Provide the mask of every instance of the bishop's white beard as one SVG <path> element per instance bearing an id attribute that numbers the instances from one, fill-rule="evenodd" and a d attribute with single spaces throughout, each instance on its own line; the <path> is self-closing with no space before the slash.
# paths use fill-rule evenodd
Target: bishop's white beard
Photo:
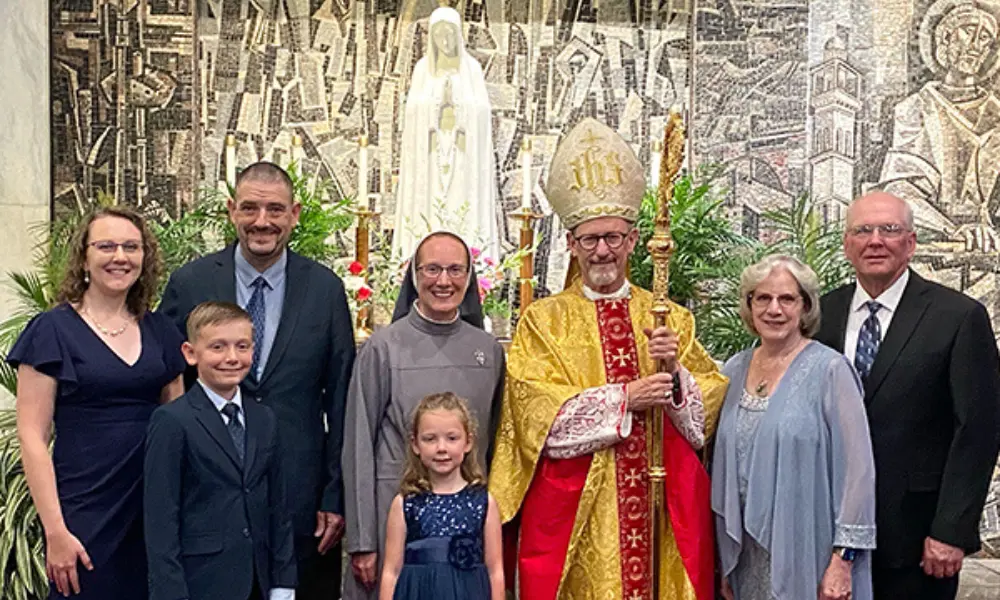
<path id="1" fill-rule="evenodd" d="M 614 283 L 618 277 L 619 271 L 616 264 L 612 263 L 607 263 L 603 264 L 592 264 L 587 266 L 588 286 L 594 288 L 602 287 L 610 285 Z"/>

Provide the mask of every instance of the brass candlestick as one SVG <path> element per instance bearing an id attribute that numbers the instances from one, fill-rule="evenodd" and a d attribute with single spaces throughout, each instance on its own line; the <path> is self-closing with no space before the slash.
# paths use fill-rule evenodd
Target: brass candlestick
<path id="1" fill-rule="evenodd" d="M 530 250 L 534 247 L 534 239 L 533 222 L 543 216 L 533 212 L 528 206 L 524 206 L 509 215 L 520 222 L 519 235 L 519 250 L 527 252 L 522 259 L 520 267 L 519 302 L 519 315 L 523 316 L 526 309 L 533 300 L 534 288 L 532 284 L 533 272 L 534 252 Z"/>
<path id="2" fill-rule="evenodd" d="M 663 154 L 661 158 L 657 208 L 654 232 L 647 246 L 653 263 L 653 308 L 654 328 L 666 327 L 669 314 L 669 265 L 674 246 L 670 231 L 670 211 L 674 188 L 674 180 L 683 163 L 685 138 L 683 120 L 678 109 L 671 109 L 664 133 Z M 667 514 L 664 488 L 666 472 L 663 459 L 664 408 L 647 410 L 649 425 L 646 435 L 650 492 L 651 534 L 651 579 L 653 586 L 653 599 L 659 598 L 661 532 Z M 669 364 L 665 361 L 658 361 L 656 366 L 657 372 L 675 373 L 677 364 Z"/>
<path id="3" fill-rule="evenodd" d="M 357 223 L 355 237 L 355 260 L 362 265 L 365 283 L 368 284 L 368 273 L 370 249 L 370 239 L 369 226 L 372 219 L 381 213 L 364 208 L 353 210 L 357 218 Z M 361 344 L 372 336 L 371 321 L 371 305 L 359 308 L 356 318 L 355 333 L 356 343 Z"/>

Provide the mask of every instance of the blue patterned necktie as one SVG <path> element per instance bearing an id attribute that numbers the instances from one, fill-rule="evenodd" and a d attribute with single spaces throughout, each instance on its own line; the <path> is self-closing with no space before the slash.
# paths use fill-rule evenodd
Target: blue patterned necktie
<path id="1" fill-rule="evenodd" d="M 253 338 L 254 345 L 251 372 L 256 379 L 258 376 L 258 369 L 263 346 L 265 326 L 265 312 L 266 314 L 264 289 L 269 286 L 266 280 L 262 276 L 258 276 L 252 283 L 253 292 L 246 306 L 246 310 L 250 316 L 254 327 Z"/>
<path id="2" fill-rule="evenodd" d="M 882 308 L 881 304 L 873 300 L 864 303 L 870 312 L 859 331 L 854 364 L 862 379 L 866 379 L 870 372 L 879 348 L 882 338 L 880 321 L 877 316 L 878 311 Z"/>
<path id="3" fill-rule="evenodd" d="M 221 412 L 228 418 L 227 430 L 231 437 L 235 446 L 237 454 L 242 463 L 245 455 L 245 430 L 238 417 L 241 408 L 233 402 L 227 402 L 223 407 Z"/>

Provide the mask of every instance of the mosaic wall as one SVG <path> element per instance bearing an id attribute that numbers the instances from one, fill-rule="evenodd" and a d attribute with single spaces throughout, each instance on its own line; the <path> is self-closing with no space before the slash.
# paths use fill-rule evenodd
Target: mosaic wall
<path id="1" fill-rule="evenodd" d="M 996 26 L 982 28 L 973 40 L 956 16 L 975 9 L 996 18 L 1000 11 L 995 0 L 700 0 L 695 8 L 692 0 L 518 0 L 465 0 L 459 3 L 469 51 L 482 64 L 493 108 L 499 198 L 505 212 L 518 207 L 521 187 L 518 153 L 522 137 L 531 134 L 534 144 L 534 207 L 550 214 L 540 182 L 560 136 L 584 116 L 595 116 L 616 127 L 648 162 L 650 141 L 661 133 L 665 108 L 676 103 L 689 107 L 692 160 L 726 164 L 732 204 L 747 233 L 758 236 L 761 211 L 788 206 L 803 191 L 809 192 L 827 220 L 838 221 L 851 197 L 878 185 L 912 200 L 922 232 L 917 265 L 933 278 L 972 294 L 998 314 L 995 214 L 1000 203 L 1000 148 Z M 411 71 L 426 45 L 426 20 L 436 3 L 426 0 L 360 2 L 324 0 L 52 0 L 54 201 L 75 202 L 101 189 L 128 203 L 156 203 L 172 211 L 193 200 L 201 186 L 215 187 L 224 177 L 224 136 L 236 135 L 238 165 L 262 158 L 288 162 L 293 136 L 302 139 L 305 170 L 333 179 L 339 194 L 353 195 L 357 188 L 357 136 L 364 133 L 372 140 L 368 189 L 381 194 L 381 209 L 392 211 L 404 107 Z M 552 235 L 549 217 L 540 224 L 539 268 L 543 294 L 562 281 L 562 235 Z M 508 248 L 516 242 L 512 222 L 500 226 Z M 902 23 L 906 27 L 876 28 L 879 22 Z"/>
<path id="2" fill-rule="evenodd" d="M 201 2 L 198 16 L 199 65 L 206 88 L 202 104 L 205 131 L 200 157 L 202 171 L 209 180 L 221 174 L 220 158 L 226 134 L 235 132 L 239 141 L 238 162 L 245 163 L 262 156 L 278 160 L 288 155 L 293 134 L 304 139 L 304 167 L 332 178 L 344 195 L 357 190 L 357 136 L 366 133 L 372 146 L 368 189 L 382 194 L 381 208 L 392 210 L 392 191 L 398 175 L 402 114 L 413 68 L 426 46 L 427 18 L 435 5 L 427 2 L 377 3 L 347 3 L 294 0 L 273 4 L 226 1 L 219 3 Z M 572 0 L 565 5 L 539 0 L 521 3 L 487 0 L 457 6 L 463 16 L 468 50 L 482 65 L 493 110 L 498 192 L 505 213 L 520 205 L 521 183 L 519 148 L 525 134 L 534 138 L 536 177 L 542 174 L 562 134 L 585 116 L 596 116 L 617 128 L 639 148 L 650 138 L 667 106 L 684 101 L 687 90 L 690 9 L 685 3 L 665 2 L 655 11 L 649 0 L 642 4 L 602 1 L 600 11 L 588 0 Z M 562 282 L 561 260 L 548 261 L 549 256 L 565 256 L 549 246 L 551 217 L 539 224 L 544 241 L 539 254 L 540 280 Z M 509 249 L 517 243 L 515 224 L 504 222 L 499 231 Z M 551 213 L 539 185 L 535 187 L 535 208 L 543 213 Z M 527 25 L 529 13 L 537 17 Z"/>
<path id="3" fill-rule="evenodd" d="M 997 80 L 999 3 L 992 1 L 944 0 L 815 0 L 811 2 L 701 2 L 697 11 L 693 142 L 696 160 L 727 163 L 732 201 L 742 214 L 745 231 L 756 236 L 761 211 L 788 206 L 802 191 L 808 191 L 827 221 L 840 221 L 851 198 L 879 186 L 911 201 L 922 240 L 914 263 L 927 276 L 978 298 L 998 318 L 996 213 L 1000 203 L 1000 103 Z M 896 23 L 903 27 L 875 27 L 876 23 Z"/>
<path id="4" fill-rule="evenodd" d="M 53 200 L 57 207 L 62 203 L 81 203 L 101 190 L 121 202 L 143 205 L 153 203 L 173 212 L 192 201 L 198 177 L 196 165 L 190 160 L 197 148 L 194 97 L 194 22 L 191 4 L 186 0 L 52 0 L 50 7 L 51 35 L 51 112 Z"/>

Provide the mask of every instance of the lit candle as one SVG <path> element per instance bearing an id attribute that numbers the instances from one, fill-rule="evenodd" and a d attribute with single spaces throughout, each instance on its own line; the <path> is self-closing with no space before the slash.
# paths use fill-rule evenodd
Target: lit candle
<path id="1" fill-rule="evenodd" d="M 530 138 L 526 136 L 522 142 L 521 148 L 522 170 L 522 209 L 531 210 L 532 184 L 531 174 L 532 156 L 532 146 Z"/>
<path id="2" fill-rule="evenodd" d="M 657 189 L 659 185 L 660 170 L 662 153 L 662 142 L 659 140 L 653 140 L 652 142 L 650 166 L 650 173 L 649 177 L 650 185 L 653 189 Z"/>
<path id="3" fill-rule="evenodd" d="M 359 150 L 358 161 L 358 180 L 357 197 L 359 204 L 363 202 L 362 208 L 367 210 L 368 188 L 368 139 L 367 135 L 361 134 L 358 139 Z"/>
<path id="4" fill-rule="evenodd" d="M 225 164 L 226 182 L 229 187 L 234 187 L 236 182 L 236 140 L 235 136 L 231 134 L 227 134 L 225 140 Z"/>
<path id="5" fill-rule="evenodd" d="M 298 172 L 302 174 L 302 160 L 304 157 L 304 152 L 301 135 L 293 134 L 292 138 L 291 159 L 295 164 Z"/>

